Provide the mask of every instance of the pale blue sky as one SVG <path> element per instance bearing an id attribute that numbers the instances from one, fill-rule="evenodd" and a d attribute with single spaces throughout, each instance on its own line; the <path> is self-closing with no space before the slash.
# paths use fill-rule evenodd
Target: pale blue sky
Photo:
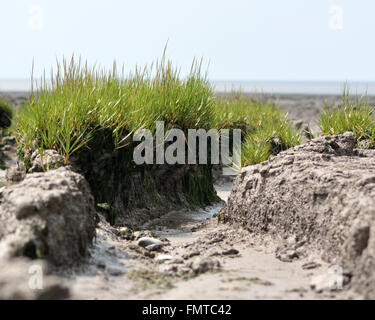
<path id="1" fill-rule="evenodd" d="M 29 78 L 34 57 L 37 75 L 45 68 L 49 69 L 57 57 L 70 56 L 73 52 L 92 62 L 96 61 L 105 66 L 110 66 L 114 58 L 130 71 L 136 64 L 143 65 L 161 56 L 165 44 L 169 39 L 168 56 L 185 71 L 194 56 L 203 57 L 209 65 L 209 78 L 215 80 L 254 80 L 375 81 L 375 46 L 373 38 L 375 33 L 375 1 L 369 0 L 309 0 L 259 0 L 255 1 L 235 0 L 191 0 L 187 1 L 175 0 L 124 1 L 116 0 L 14 0 L 0 0 L 0 78 Z M 342 9 L 342 17 L 337 15 L 329 12 L 333 4 Z M 42 20 L 38 19 L 38 8 L 42 9 Z"/>

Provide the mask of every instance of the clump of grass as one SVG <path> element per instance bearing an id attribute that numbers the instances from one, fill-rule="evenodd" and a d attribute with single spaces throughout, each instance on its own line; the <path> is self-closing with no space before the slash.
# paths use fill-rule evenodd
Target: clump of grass
<path id="1" fill-rule="evenodd" d="M 201 71 L 201 61 L 193 61 L 190 73 L 185 79 L 180 79 L 178 70 L 164 58 L 148 67 L 139 69 L 125 77 L 124 70 L 118 73 L 115 62 L 111 71 L 89 66 L 80 59 L 76 61 L 73 56 L 69 62 L 64 59 L 62 63 L 57 63 L 57 70 L 51 73 L 52 83 L 48 84 L 44 77 L 35 92 L 33 92 L 29 101 L 17 116 L 17 131 L 22 149 L 26 150 L 47 149 L 55 149 L 62 155 L 67 163 L 71 155 L 78 150 L 87 145 L 94 135 L 101 131 L 111 131 L 115 142 L 115 148 L 120 147 L 124 139 L 137 130 L 143 128 L 155 130 L 155 120 L 164 121 L 168 127 L 178 127 L 183 129 L 194 128 L 209 128 L 211 124 L 212 100 L 212 88 L 208 81 Z"/>
<path id="2" fill-rule="evenodd" d="M 219 128 L 242 128 L 243 139 L 241 155 L 242 159 L 242 166 L 257 164 L 268 159 L 271 155 L 275 155 L 281 151 L 297 145 L 300 141 L 300 134 L 293 128 L 286 116 L 271 100 L 267 100 L 263 97 L 246 96 L 241 93 L 234 93 L 228 98 L 218 98 L 215 104 L 214 115 L 215 122 Z"/>
<path id="3" fill-rule="evenodd" d="M 336 107 L 325 104 L 325 109 L 320 118 L 319 124 L 323 135 L 333 135 L 342 134 L 349 131 L 354 133 L 359 143 L 362 141 L 368 141 L 367 145 L 370 149 L 375 147 L 375 122 L 374 107 L 369 105 L 368 101 L 364 98 L 350 99 L 349 91 L 346 87 L 344 91 L 342 104 Z"/>
<path id="4" fill-rule="evenodd" d="M 9 103 L 4 99 L 0 97 L 0 128 L 2 129 L 6 129 L 10 127 L 12 122 L 13 113 L 13 109 Z"/>
<path id="5" fill-rule="evenodd" d="M 263 98 L 246 97 L 240 93 L 234 93 L 228 98 L 214 98 L 212 87 L 209 83 L 206 75 L 202 75 L 202 61 L 194 60 L 189 75 L 182 80 L 179 76 L 179 71 L 163 56 L 161 60 L 143 69 L 139 68 L 125 77 L 124 69 L 118 73 L 115 62 L 111 71 L 90 66 L 72 57 L 70 61 L 64 59 L 51 74 L 52 83 L 47 83 L 44 76 L 37 89 L 32 92 L 30 99 L 17 115 L 16 129 L 18 140 L 20 155 L 31 154 L 34 150 L 55 149 L 62 155 L 67 163 L 72 154 L 84 146 L 88 146 L 90 141 L 99 134 L 106 135 L 109 131 L 114 141 L 114 150 L 123 147 L 129 136 L 137 130 L 145 128 L 155 131 L 155 121 L 160 120 L 166 123 L 165 131 L 172 126 L 184 129 L 239 128 L 243 129 L 242 166 L 254 164 L 267 160 L 270 155 L 275 154 L 299 143 L 299 136 L 294 130 L 281 110 L 277 109 L 274 103 Z"/>

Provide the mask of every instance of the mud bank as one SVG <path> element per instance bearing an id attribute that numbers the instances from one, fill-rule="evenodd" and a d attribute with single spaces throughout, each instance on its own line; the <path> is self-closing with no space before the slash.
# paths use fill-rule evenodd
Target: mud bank
<path id="1" fill-rule="evenodd" d="M 119 225 L 133 227 L 138 227 L 146 222 L 159 217 L 171 210 L 201 208 L 219 201 L 213 186 L 212 166 L 210 164 L 204 165 L 170 165 L 166 164 L 154 165 L 135 165 L 133 159 L 133 153 L 137 143 L 132 143 L 132 136 L 130 136 L 128 146 L 121 148 L 116 148 L 111 133 L 101 132 L 100 136 L 96 137 L 84 148 L 72 156 L 70 162 L 74 170 L 82 174 L 89 183 L 99 210 L 112 225 Z"/>
<path id="2" fill-rule="evenodd" d="M 97 232 L 97 240 L 94 245 L 89 263 L 77 273 L 63 273 L 59 280 L 70 288 L 70 299 L 185 299 L 191 300 L 206 299 L 328 299 L 358 298 L 359 296 L 349 291 L 334 292 L 326 291 L 319 293 L 311 289 L 311 281 L 314 277 L 327 274 L 329 267 L 327 263 L 317 259 L 313 261 L 303 258 L 287 263 L 281 261 L 275 257 L 275 247 L 271 242 L 260 245 L 256 240 L 251 238 L 246 230 L 218 222 L 217 216 L 212 217 L 221 206 L 215 206 L 206 210 L 192 211 L 183 210 L 171 212 L 142 227 L 146 230 L 133 232 L 132 241 L 116 236 L 118 228 L 109 227 L 105 221 L 100 223 Z M 151 252 L 137 245 L 139 236 L 148 235 L 159 239 L 165 244 L 160 250 Z M 225 184 L 217 188 L 218 194 L 224 199 L 228 198 L 232 184 Z"/>
<path id="3" fill-rule="evenodd" d="M 310 289 L 310 281 L 315 276 L 327 273 L 329 265 L 317 259 L 313 261 L 303 257 L 288 263 L 278 260 L 275 256 L 275 245 L 271 242 L 259 244 L 246 230 L 229 224 L 222 224 L 217 214 L 223 203 L 197 211 L 181 210 L 166 212 L 162 217 L 151 220 L 135 229 L 111 226 L 99 212 L 93 243 L 87 247 L 89 254 L 82 258 L 79 264 L 57 266 L 40 259 L 28 259 L 3 256 L 8 243 L 1 240 L 0 253 L 1 265 L 4 269 L 0 276 L 1 298 L 36 299 L 271 299 L 317 299 L 358 298 L 351 292 L 323 292 L 319 294 Z M 45 288 L 41 290 L 32 290 L 28 285 L 29 281 L 28 270 L 40 265 L 44 273 Z M 216 187 L 218 195 L 224 200 L 228 199 L 231 189 L 231 184 L 223 184 Z M 141 245 L 143 237 L 148 237 L 161 244 L 157 249 L 147 249 Z M 65 207 L 61 201 L 54 205 L 54 214 L 63 212 L 55 206 Z M 82 199 L 73 196 L 71 202 L 81 205 Z M 45 179 L 42 173 L 30 174 L 34 178 Z M 49 174 L 54 174 L 67 169 L 61 168 L 56 170 L 51 170 Z M 68 245 L 60 247 L 62 253 L 70 249 Z M 71 241 L 69 233 L 64 233 L 63 239 Z M 79 224 L 73 223 L 72 228 Z M 54 247 L 59 253 L 59 247 Z M 27 275 L 20 278 L 20 274 Z"/>
<path id="4" fill-rule="evenodd" d="M 375 215 L 374 150 L 355 150 L 357 142 L 353 134 L 349 133 L 341 136 L 332 136 L 315 139 L 309 143 L 287 150 L 258 165 L 244 168 L 235 180 L 233 189 L 226 205 L 220 212 L 224 222 L 242 226 L 250 232 L 249 237 L 268 238 L 279 246 L 277 256 L 286 261 L 303 256 L 317 256 L 330 263 L 336 264 L 342 269 L 344 284 L 371 299 L 375 298 L 375 268 L 373 263 L 375 252 Z"/>
<path id="5" fill-rule="evenodd" d="M 114 153 L 112 142 L 104 139 L 97 149 L 86 150 L 73 163 L 75 172 L 57 166 L 53 152 L 42 160 L 38 153 L 31 157 L 30 167 L 34 173 L 24 176 L 16 162 L 14 142 L 6 145 L 9 165 L 15 165 L 12 175 L 15 185 L 1 190 L 5 220 L 0 229 L 0 274 L 1 298 L 8 299 L 281 299 L 332 299 L 373 297 L 373 225 L 372 214 L 373 202 L 371 151 L 354 151 L 353 140 L 349 136 L 342 138 L 324 138 L 282 153 L 257 167 L 260 171 L 255 173 L 248 169 L 236 179 L 235 186 L 230 196 L 231 185 L 223 181 L 215 190 L 227 204 L 221 212 L 222 202 L 201 210 L 196 208 L 197 204 L 206 206 L 210 201 L 200 202 L 201 193 L 214 195 L 211 172 L 202 175 L 202 168 L 158 167 L 143 168 L 137 171 L 127 166 L 118 166 L 128 158 L 129 152 Z M 344 266 L 345 290 L 333 292 L 322 287 L 311 290 L 311 281 L 317 276 L 326 276 L 332 263 Z M 41 292 L 30 290 L 27 276 L 18 277 L 37 264 L 43 268 L 47 287 Z M 31 235 L 34 244 L 31 258 L 12 256 L 12 234 L 18 235 L 28 243 Z M 37 222 L 43 227 L 37 230 L 45 232 L 46 220 L 51 226 L 50 238 L 31 227 Z M 271 167 L 286 155 L 294 158 L 293 162 L 281 160 L 280 167 Z M 200 188 L 196 179 L 202 179 L 211 186 Z M 86 225 L 74 220 L 84 213 Z M 39 172 L 47 162 L 51 170 L 46 173 Z M 75 210 L 67 210 L 66 202 L 72 203 Z M 59 234 L 58 224 L 68 222 Z M 86 179 L 96 200 L 87 190 Z M 57 262 L 55 257 L 69 257 Z M 194 179 L 190 182 L 185 179 L 186 175 Z M 151 247 L 140 244 L 150 241 Z M 303 207 L 304 200 L 312 206 Z M 71 264 L 76 257 L 80 263 Z M 357 206 L 359 210 L 345 210 Z M 155 187 L 163 192 L 154 193 Z M 54 184 L 55 174 L 59 182 Z M 76 211 L 77 217 L 69 216 Z M 39 217 L 37 211 L 45 212 Z M 337 210 L 346 213 L 341 216 Z M 40 190 L 35 198 L 35 190 Z"/>

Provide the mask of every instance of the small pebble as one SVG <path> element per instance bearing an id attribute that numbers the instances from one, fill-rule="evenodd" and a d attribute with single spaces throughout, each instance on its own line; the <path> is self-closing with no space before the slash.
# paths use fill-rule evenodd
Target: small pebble
<path id="1" fill-rule="evenodd" d="M 158 255 L 156 258 L 157 261 L 164 261 L 171 260 L 174 258 L 170 255 L 160 254 L 162 255 Z"/>
<path id="2" fill-rule="evenodd" d="M 149 237 L 143 237 L 138 240 L 138 245 L 145 248 L 152 245 L 159 245 L 163 246 L 163 242 L 157 239 Z"/>
<path id="3" fill-rule="evenodd" d="M 144 248 L 150 251 L 155 251 L 160 250 L 163 246 L 163 244 L 154 244 L 147 246 Z"/>
<path id="4" fill-rule="evenodd" d="M 222 254 L 223 255 L 235 255 L 239 254 L 239 251 L 237 249 L 231 248 L 231 249 L 223 251 Z"/>

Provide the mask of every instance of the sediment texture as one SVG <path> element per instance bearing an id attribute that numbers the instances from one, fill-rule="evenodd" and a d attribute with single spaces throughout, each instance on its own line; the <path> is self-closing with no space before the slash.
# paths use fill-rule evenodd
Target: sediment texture
<path id="1" fill-rule="evenodd" d="M 246 167 L 236 178 L 232 192 L 225 207 L 220 211 L 224 221 L 239 224 L 255 235 L 270 235 L 274 239 L 295 237 L 298 242 L 305 243 L 306 249 L 321 253 L 323 259 L 329 262 L 341 264 L 346 275 L 351 279 L 350 286 L 370 299 L 375 297 L 375 150 L 356 150 L 357 141 L 351 133 L 345 135 L 322 137 L 283 152 L 258 165 Z"/>
<path id="2" fill-rule="evenodd" d="M 105 204 L 106 209 L 103 213 L 111 224 L 122 225 L 137 227 L 172 210 L 183 208 L 190 208 L 207 206 L 218 200 L 213 184 L 211 165 L 171 165 L 167 164 L 141 165 L 135 165 L 133 159 L 133 152 L 135 145 L 131 144 L 126 147 L 116 149 L 111 134 L 103 135 L 95 138 L 89 145 L 72 156 L 70 160 L 75 171 L 81 173 L 89 183 L 97 204 Z"/>
<path id="3" fill-rule="evenodd" d="M 21 255 L 33 258 L 46 258 L 55 265 L 67 265 L 76 263 L 86 255 L 95 234 L 95 210 L 94 199 L 91 194 L 89 186 L 84 177 L 72 171 L 67 167 L 63 167 L 56 170 L 52 170 L 45 173 L 38 173 L 28 174 L 22 182 L 4 189 L 2 193 L 2 204 L 0 208 L 0 241 L 6 245 L 16 255 Z"/>

